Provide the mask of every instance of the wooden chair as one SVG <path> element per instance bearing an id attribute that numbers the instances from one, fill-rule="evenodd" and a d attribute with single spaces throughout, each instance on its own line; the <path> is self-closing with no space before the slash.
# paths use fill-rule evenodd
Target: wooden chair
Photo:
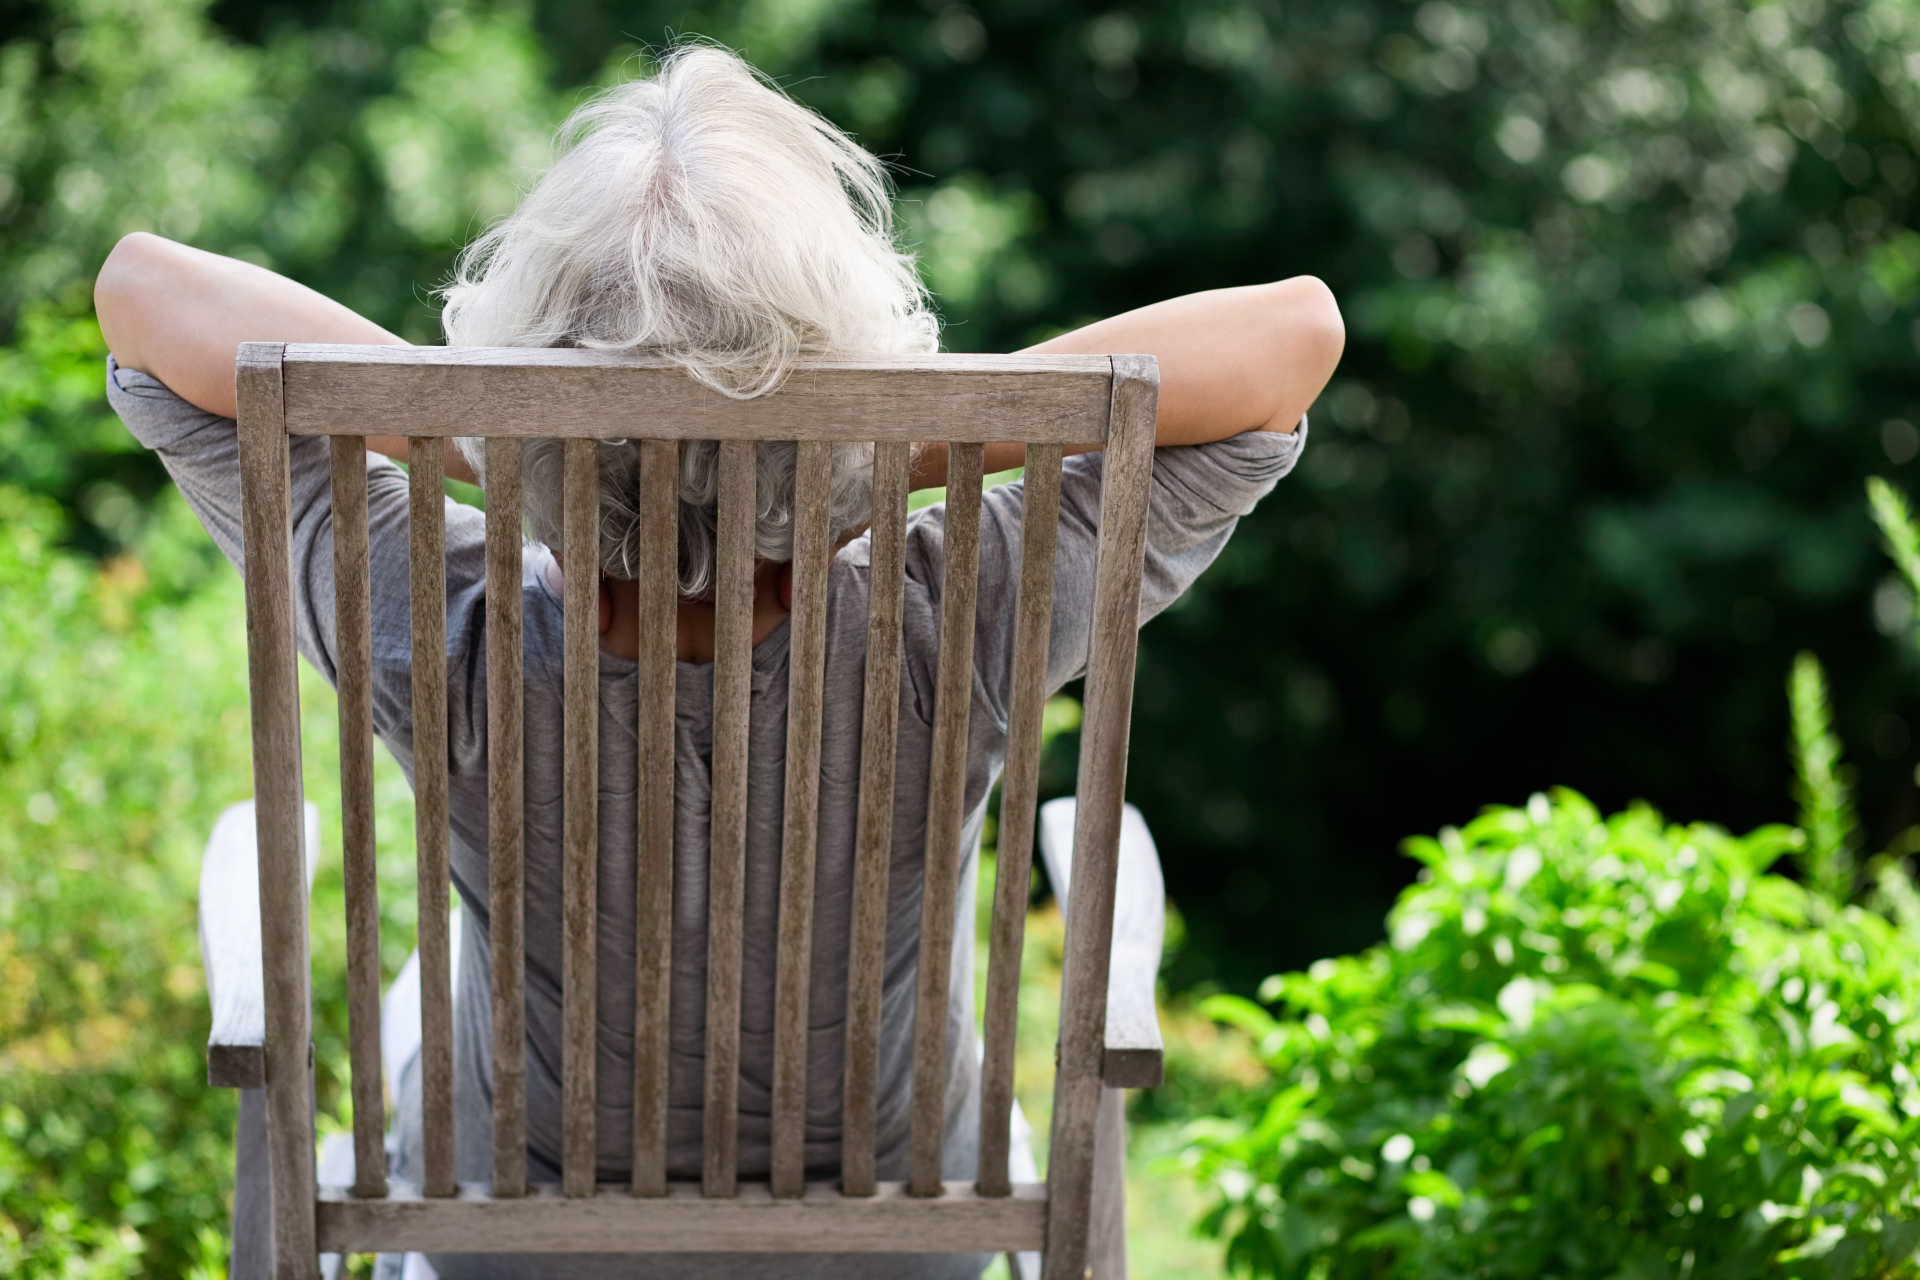
<path id="1" fill-rule="evenodd" d="M 1119 913 L 1129 933 L 1115 937 L 1117 868 L 1158 369 L 1151 357 L 933 356 L 799 367 L 777 394 L 735 401 L 708 390 L 665 361 L 572 349 L 391 348 L 245 343 L 236 361 L 255 789 L 252 841 L 230 837 L 223 860 L 257 851 L 259 916 L 232 899 L 212 919 L 202 906 L 215 1024 L 208 1051 L 210 1082 L 251 1091 L 243 1105 L 234 1274 L 310 1279 L 322 1252 L 1043 1251 L 1047 1280 L 1125 1275 L 1121 1089 L 1157 1085 L 1162 1071 L 1152 978 L 1159 953 L 1159 871 Z M 597 584 L 592 573 L 567 576 L 565 598 L 563 1180 L 557 1186 L 526 1186 L 522 895 L 521 442 L 564 437 L 563 553 L 574 564 L 597 562 L 597 437 L 627 434 L 635 404 L 656 433 L 641 443 L 640 791 L 634 1166 L 629 1186 L 594 1185 Z M 899 677 L 909 441 L 966 436 L 950 448 L 942 635 L 972 636 L 979 548 L 982 442 L 1027 443 L 1024 539 L 983 1040 L 979 1175 L 972 1183 L 941 1180 L 946 1019 L 962 823 L 972 645 L 942 645 L 938 667 L 914 1041 L 910 1176 L 903 1184 L 875 1182 L 875 1084 Z M 415 733 L 425 1175 L 421 1186 L 389 1184 L 383 1132 L 364 437 L 403 421 L 411 432 L 412 701 Z M 801 1161 L 826 570 L 831 555 L 826 479 L 834 440 L 877 441 L 868 656 L 850 962 L 842 1176 L 837 1184 L 805 1181 Z M 485 436 L 488 579 L 514 586 L 488 593 L 490 887 L 495 1135 L 493 1183 L 454 1185 L 442 438 Z M 1063 444 L 1099 441 L 1106 451 L 1077 804 L 1071 818 L 1071 897 L 1048 1176 L 1044 1183 L 1013 1183 L 1007 1175 L 1016 1000 L 1034 832 Z M 307 899 L 294 619 L 291 591 L 289 437 L 331 436 L 355 1178 L 350 1187 L 315 1180 Z M 678 441 L 720 440 L 704 1179 L 670 1184 L 665 1173 Z M 742 1183 L 735 1172 L 755 445 L 756 440 L 798 440 L 788 768 L 779 902 L 772 1166 L 766 1183 Z M 246 1177 L 265 1146 L 265 1180 Z"/>

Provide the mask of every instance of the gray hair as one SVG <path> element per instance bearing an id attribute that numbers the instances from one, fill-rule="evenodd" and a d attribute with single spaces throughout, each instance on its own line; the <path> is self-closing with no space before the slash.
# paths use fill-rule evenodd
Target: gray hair
<path id="1" fill-rule="evenodd" d="M 647 352 L 677 363 L 701 383 L 733 398 L 752 398 L 775 390 L 799 360 L 811 357 L 927 353 L 937 348 L 938 325 L 911 258 L 895 244 L 888 178 L 880 162 L 832 124 L 782 94 L 729 51 L 694 44 L 668 51 L 654 76 L 616 87 L 576 110 L 559 132 L 559 157 L 511 215 L 467 247 L 447 288 L 443 324 L 450 345 L 563 346 Z M 698 597 L 712 585 L 718 445 L 696 441 L 681 446 L 680 591 Z M 626 440 L 600 445 L 601 571 L 630 578 L 638 566 L 638 449 Z M 791 559 L 795 446 L 760 445 L 755 553 L 766 561 Z M 526 513 L 532 535 L 554 547 L 560 542 L 560 443 L 538 440 L 526 446 Z M 836 535 L 863 525 L 871 516 L 871 446 L 848 444 L 833 448 L 831 516 Z M 481 441 L 467 438 L 460 448 L 485 483 Z"/>

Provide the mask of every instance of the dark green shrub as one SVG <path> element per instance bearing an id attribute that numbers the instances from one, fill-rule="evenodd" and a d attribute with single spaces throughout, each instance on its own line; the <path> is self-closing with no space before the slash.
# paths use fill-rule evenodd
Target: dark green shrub
<path id="1" fill-rule="evenodd" d="M 1920 1228 L 1920 1087 L 1912 1068 L 1920 1038 L 1920 920 L 1905 873 L 1881 862 L 1878 908 L 1841 905 L 1768 868 L 1790 850 L 1819 854 L 1799 828 L 1768 827 L 1739 838 L 1709 825 L 1671 826 L 1646 807 L 1604 818 L 1583 797 L 1563 791 L 1406 845 L 1425 867 L 1390 915 L 1390 943 L 1269 980 L 1260 993 L 1281 1015 L 1239 997 L 1215 997 L 1210 1011 L 1252 1034 L 1274 1075 L 1264 1113 L 1199 1125 L 1191 1157 L 1218 1199 L 1203 1228 L 1228 1239 L 1235 1269 L 1283 1277 L 1613 1276 L 1700 1280 L 1706 1277 L 1912 1275 Z M 1804 775 L 1840 810 L 1831 770 L 1803 752 Z M 1810 661 L 1796 676 L 1824 703 Z"/>

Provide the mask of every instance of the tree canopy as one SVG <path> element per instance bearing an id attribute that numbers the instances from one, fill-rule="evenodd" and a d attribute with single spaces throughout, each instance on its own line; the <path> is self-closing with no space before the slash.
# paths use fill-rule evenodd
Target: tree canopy
<path id="1" fill-rule="evenodd" d="M 1817 649 L 1835 673 L 1839 726 L 1868 764 L 1859 783 L 1872 839 L 1884 842 L 1914 820 L 1912 659 L 1886 637 L 1913 626 L 1912 596 L 1880 562 L 1859 486 L 1876 471 L 1902 487 L 1919 450 L 1920 236 L 1910 229 L 1920 84 L 1920 5 L 1910 0 L 1498 0 L 1478 5 L 1390 0 L 1158 0 L 1109 8 L 1082 0 L 760 0 L 706 4 L 377 0 L 13 0 L 0 25 L 0 481 L 60 499 L 78 544 L 105 551 L 134 542 L 161 476 L 105 414 L 85 286 L 117 235 L 144 228 L 276 266 L 422 342 L 439 337 L 433 295 L 460 243 L 504 210 L 548 158 L 552 128 L 586 91 L 643 68 L 649 48 L 692 35 L 726 42 L 897 165 L 902 212 L 957 349 L 999 350 L 1172 293 L 1311 272 L 1331 283 L 1349 318 L 1349 354 L 1314 416 L 1304 466 L 1251 518 L 1198 589 L 1143 637 L 1129 792 L 1153 822 L 1191 938 L 1176 978 L 1234 984 L 1371 942 L 1408 867 L 1393 841 L 1458 815 L 1461 805 L 1568 783 L 1610 808 L 1637 798 L 1737 827 L 1786 816 L 1784 675 L 1795 648 Z"/>

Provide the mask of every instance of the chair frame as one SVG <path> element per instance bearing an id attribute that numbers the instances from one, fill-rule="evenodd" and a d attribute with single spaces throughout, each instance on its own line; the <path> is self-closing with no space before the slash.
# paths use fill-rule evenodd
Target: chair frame
<path id="1" fill-rule="evenodd" d="M 737 401 L 657 358 L 579 350 L 242 344 L 236 364 L 263 986 L 219 1005 L 208 1060 L 213 1084 L 265 1089 L 274 1276 L 312 1280 L 322 1251 L 1043 1251 L 1046 1280 L 1125 1274 L 1096 1229 L 1096 1132 L 1118 1124 L 1118 1090 L 1160 1082 L 1151 967 L 1124 962 L 1114 981 L 1114 904 L 1159 372 L 1151 356 L 933 356 L 801 364 L 776 394 Z M 639 927 L 653 940 L 637 957 L 634 1175 L 631 1187 L 594 1184 L 595 576 L 567 577 L 564 604 L 562 1184 L 528 1188 L 525 1181 L 519 591 L 488 591 L 490 888 L 493 921 L 496 1169 L 492 1184 L 454 1185 L 448 920 L 443 438 L 486 437 L 488 578 L 521 580 L 519 440 L 564 437 L 563 547 L 570 563 L 596 563 L 598 439 L 638 403 L 648 407 L 642 444 Z M 911 441 L 965 436 L 950 446 L 942 634 L 972 635 L 984 442 L 1030 446 L 1006 771 L 984 1034 L 981 1168 L 977 1182 L 941 1182 L 945 1010 L 960 855 L 971 645 L 942 645 L 937 677 L 916 1020 L 910 1179 L 873 1180 L 873 1049 L 877 1042 L 903 575 L 908 452 Z M 827 563 L 831 554 L 825 483 L 835 441 L 876 441 L 872 604 L 857 838 L 844 1158 L 839 1183 L 805 1181 L 800 1159 Z M 371 660 L 364 438 L 404 421 L 410 436 L 417 842 L 426 1174 L 421 1187 L 388 1186 L 379 1057 L 378 915 L 373 862 Z M 1106 450 L 1048 1179 L 1015 1185 L 1007 1179 L 1013 1028 L 1036 803 L 1062 445 L 1095 443 Z M 669 1184 L 664 1171 L 677 445 L 682 439 L 721 441 L 705 1161 L 700 1184 Z M 306 859 L 291 581 L 290 437 L 331 436 L 355 1184 L 316 1186 Z M 747 674 L 751 663 L 753 448 L 761 440 L 799 440 L 787 798 L 781 872 L 770 1181 L 742 1184 L 736 1173 L 740 912 L 743 879 Z"/>

